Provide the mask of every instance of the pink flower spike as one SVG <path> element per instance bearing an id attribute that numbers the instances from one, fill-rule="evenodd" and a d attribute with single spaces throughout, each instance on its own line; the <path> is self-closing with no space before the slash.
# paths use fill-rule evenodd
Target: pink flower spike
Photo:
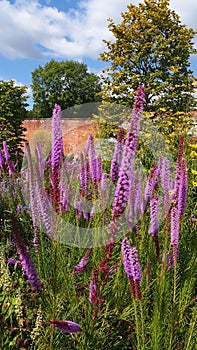
<path id="1" fill-rule="evenodd" d="M 76 274 L 84 270 L 88 262 L 92 248 L 89 248 L 84 256 L 77 265 L 73 267 L 73 271 L 75 275 Z"/>
<path id="2" fill-rule="evenodd" d="M 98 271 L 96 267 L 94 265 L 93 271 L 90 282 L 89 296 L 89 300 L 91 304 L 96 304 L 98 299 L 97 298 L 96 293 L 97 295 L 98 279 Z"/>
<path id="3" fill-rule="evenodd" d="M 68 334 L 73 333 L 80 332 L 82 331 L 80 325 L 76 323 L 68 320 L 58 320 L 54 319 L 49 321 L 50 322 L 52 327 L 58 329 L 60 331 Z"/>

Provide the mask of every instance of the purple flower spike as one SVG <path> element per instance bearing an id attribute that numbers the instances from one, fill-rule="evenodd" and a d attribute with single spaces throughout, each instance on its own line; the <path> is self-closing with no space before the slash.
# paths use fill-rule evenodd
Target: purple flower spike
<path id="1" fill-rule="evenodd" d="M 136 220 L 137 221 L 138 221 L 140 217 L 143 213 L 143 205 L 142 192 L 142 188 L 140 172 L 139 170 L 136 171 L 135 186 L 135 191 L 134 208 L 134 212 Z"/>
<path id="2" fill-rule="evenodd" d="M 174 205 L 171 210 L 171 245 L 174 246 L 178 247 L 179 235 L 179 231 L 180 217 L 179 212 L 177 206 Z"/>
<path id="3" fill-rule="evenodd" d="M 144 198 L 146 202 L 150 202 L 151 199 L 154 191 L 157 187 L 159 182 L 160 173 L 159 169 L 157 165 L 156 165 L 150 170 L 150 174 L 148 178 L 146 187 L 145 189 Z"/>
<path id="4" fill-rule="evenodd" d="M 2 153 L 1 148 L 0 151 L 0 166 L 4 168 L 5 162 L 5 160 Z"/>
<path id="5" fill-rule="evenodd" d="M 90 285 L 89 296 L 89 300 L 91 304 L 96 304 L 98 300 L 96 294 L 97 294 L 98 278 L 98 271 L 96 267 L 94 267 L 93 272 L 91 278 Z"/>
<path id="6" fill-rule="evenodd" d="M 54 319 L 49 321 L 50 322 L 52 327 L 55 328 L 64 333 L 70 334 L 71 333 L 81 332 L 82 331 L 80 325 L 72 321 L 66 320 L 60 320 Z"/>
<path id="7" fill-rule="evenodd" d="M 158 194 L 155 194 L 153 199 L 150 202 L 150 227 L 148 233 L 154 237 L 154 236 L 158 236 L 159 228 L 158 214 L 159 208 L 159 203 Z"/>
<path id="8" fill-rule="evenodd" d="M 131 248 L 129 240 L 126 238 L 122 241 L 121 250 L 122 250 L 123 262 L 124 269 L 126 273 L 129 280 L 131 291 L 133 298 L 137 297 L 140 301 L 142 297 L 141 293 L 140 282 L 142 278 L 142 274 L 140 264 L 138 258 L 138 252 L 136 248 L 135 247 Z"/>
<path id="9" fill-rule="evenodd" d="M 51 162 L 51 166 L 52 170 L 51 179 L 53 190 L 53 202 L 55 211 L 57 212 L 59 208 L 60 200 L 59 186 L 60 174 L 60 169 L 62 160 L 64 156 L 63 147 L 63 143 L 61 125 L 61 107 L 55 103 L 55 107 L 53 111 L 52 122 L 52 141 Z"/>
<path id="10" fill-rule="evenodd" d="M 167 158 L 163 157 L 160 157 L 160 167 L 161 179 L 161 183 L 163 190 L 164 194 L 163 203 L 164 201 L 163 213 L 167 215 L 170 209 L 170 194 L 169 192 L 171 188 L 170 168 L 170 162 Z"/>
<path id="11" fill-rule="evenodd" d="M 159 231 L 159 222 L 158 218 L 159 206 L 159 201 L 158 194 L 155 194 L 153 199 L 150 202 L 150 227 L 148 233 L 153 237 L 155 245 L 156 251 L 156 255 L 158 259 L 160 251 L 158 235 Z"/>
<path id="12" fill-rule="evenodd" d="M 132 278 L 135 281 L 140 281 L 142 277 L 141 269 L 140 264 L 138 258 L 138 252 L 136 248 L 135 247 L 131 248 L 128 238 L 125 238 L 122 242 L 122 247 L 121 245 L 122 251 L 123 261 L 124 269 L 128 277 L 128 278 Z"/>
<path id="13" fill-rule="evenodd" d="M 28 250 L 23 240 L 22 235 L 16 221 L 16 218 L 13 217 L 11 221 L 12 227 L 12 235 L 20 260 L 23 269 L 28 279 L 28 280 L 34 291 L 38 292 L 42 290 L 43 287 L 38 276 L 36 269 L 31 258 Z"/>
<path id="14" fill-rule="evenodd" d="M 180 164 L 180 181 L 178 191 L 178 207 L 179 213 L 181 217 L 184 215 L 186 209 L 187 195 L 188 186 L 188 182 L 187 169 L 186 171 L 187 165 L 186 160 L 183 158 L 182 157 Z"/>
<path id="15" fill-rule="evenodd" d="M 169 270 L 173 268 L 174 266 L 174 257 L 172 253 L 169 258 L 168 256 L 167 259 L 168 257 L 167 262 L 167 270 Z M 177 249 L 177 255 L 176 253 L 177 257 L 178 257 L 180 253 L 179 249 L 178 251 Z"/>
<path id="16" fill-rule="evenodd" d="M 114 221 L 118 221 L 119 217 L 123 214 L 127 205 L 129 198 L 129 194 L 133 187 L 134 177 L 134 163 L 136 151 L 137 143 L 139 135 L 140 126 L 139 122 L 141 118 L 141 112 L 142 112 L 145 95 L 144 94 L 144 90 L 141 85 L 137 90 L 136 97 L 130 121 L 130 125 L 126 136 L 125 145 L 122 157 L 122 160 L 120 168 L 119 175 L 116 188 L 114 197 L 114 201 L 112 205 L 112 218 L 110 223 L 110 227 L 111 231 L 109 233 L 110 236 L 113 236 L 113 240 L 116 236 Z"/>
<path id="17" fill-rule="evenodd" d="M 133 112 L 141 114 L 143 110 L 145 99 L 145 90 L 143 86 L 144 85 L 139 85 L 136 92 L 136 95 L 133 108 Z"/>
<path id="18" fill-rule="evenodd" d="M 97 181 L 101 181 L 102 175 L 102 159 L 100 155 L 99 155 L 97 159 L 96 157 L 97 172 Z"/>
<path id="19" fill-rule="evenodd" d="M 124 170 L 125 169 L 121 169 L 117 185 L 114 197 L 114 199 L 112 207 L 112 220 L 119 218 L 125 210 L 128 201 L 129 195 L 129 181 L 128 176 Z"/>
<path id="20" fill-rule="evenodd" d="M 7 162 L 9 162 L 10 158 L 10 155 L 8 150 L 6 141 L 3 141 L 3 148 L 6 161 Z"/>
<path id="21" fill-rule="evenodd" d="M 121 162 L 121 158 L 123 150 L 124 140 L 124 133 L 125 135 L 124 129 L 121 128 L 118 133 L 117 137 L 117 141 L 115 147 L 113 156 L 111 164 L 110 174 L 110 178 L 112 183 L 115 183 L 118 178 L 119 169 Z"/>
<path id="22" fill-rule="evenodd" d="M 107 173 L 103 173 L 102 175 L 101 182 L 101 194 L 102 200 L 104 200 L 107 187 Z"/>
<path id="23" fill-rule="evenodd" d="M 87 197 L 88 196 L 89 182 L 90 174 L 89 167 L 89 163 L 86 158 L 84 154 L 81 154 L 80 159 L 81 165 L 81 169 L 79 174 L 80 184 L 80 192 L 83 196 Z"/>
<path id="24" fill-rule="evenodd" d="M 76 274 L 84 270 L 89 260 L 90 255 L 92 250 L 92 248 L 89 248 L 84 256 L 77 265 L 73 267 L 73 271 L 75 275 Z"/>

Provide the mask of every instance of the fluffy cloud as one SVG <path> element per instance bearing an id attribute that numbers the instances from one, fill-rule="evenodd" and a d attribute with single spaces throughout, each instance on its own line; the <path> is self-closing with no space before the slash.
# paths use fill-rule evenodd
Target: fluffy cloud
<path id="1" fill-rule="evenodd" d="M 56 7 L 52 7 L 51 1 L 45 1 L 45 6 L 35 0 L 15 0 L 14 4 L 7 0 L 0 0 L 0 53 L 5 56 L 11 58 L 29 58 L 40 59 L 44 56 L 48 56 L 71 59 L 81 59 L 85 57 L 96 59 L 105 47 L 102 41 L 104 39 L 111 39 L 111 34 L 107 28 L 107 18 L 110 17 L 117 21 L 121 18 L 121 12 L 126 11 L 129 0 L 79 0 L 77 9 L 70 8 L 67 12 L 59 11 Z M 187 0 L 186 4 L 184 0 L 171 0 L 171 6 L 181 15 L 181 18 L 186 24 L 195 27 L 195 21 L 194 17 L 197 9 L 197 2 L 191 0 Z M 140 1 L 135 0 L 135 4 Z"/>
<path id="2" fill-rule="evenodd" d="M 111 37 L 107 29 L 107 17 L 111 16 L 116 19 L 120 16 L 120 12 L 126 10 L 127 0 L 120 1 L 118 0 L 99 0 L 79 1 L 79 10 L 70 9 L 67 13 L 59 11 L 54 7 L 41 5 L 38 1 L 32 0 L 17 0 L 12 4 L 7 0 L 0 0 L 0 53 L 10 58 L 30 58 L 39 59 L 44 55 L 79 59 L 85 57 L 96 58 L 103 47 L 102 39 Z"/>

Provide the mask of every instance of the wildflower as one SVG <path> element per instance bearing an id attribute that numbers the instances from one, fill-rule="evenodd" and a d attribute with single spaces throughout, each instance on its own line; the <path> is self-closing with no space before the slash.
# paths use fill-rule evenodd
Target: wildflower
<path id="1" fill-rule="evenodd" d="M 197 157 L 197 152 L 193 151 L 190 152 L 190 157 L 193 158 Z"/>
<path id="2" fill-rule="evenodd" d="M 183 157 L 183 153 L 184 147 L 183 141 L 184 141 L 183 137 L 180 137 L 179 140 L 178 154 L 176 166 L 175 182 L 174 187 L 174 193 L 173 200 L 177 203 L 180 216 L 182 216 L 184 213 L 186 209 L 187 191 L 188 184 L 187 173 L 187 166 L 186 161 Z"/>
<path id="3" fill-rule="evenodd" d="M 61 320 L 53 319 L 48 322 L 50 322 L 52 327 L 55 328 L 64 333 L 70 334 L 71 333 L 81 332 L 82 331 L 80 325 L 72 321 L 66 320 Z"/>
<path id="4" fill-rule="evenodd" d="M 54 233 L 53 230 L 52 211 L 51 203 L 50 203 L 49 199 L 48 199 L 44 189 L 42 180 L 40 177 L 39 171 L 36 171 L 36 187 L 38 202 L 38 204 L 40 212 L 46 231 L 50 238 L 52 238 Z M 32 207 L 33 209 L 34 205 L 32 202 Z"/>
<path id="5" fill-rule="evenodd" d="M 171 210 L 171 245 L 174 246 L 174 245 L 178 246 L 179 236 L 179 221 L 180 217 L 178 209 L 176 205 L 174 205 Z"/>
<path id="6" fill-rule="evenodd" d="M 98 156 L 96 159 L 96 167 L 97 181 L 100 181 L 102 177 L 102 160 L 101 156 Z"/>
<path id="7" fill-rule="evenodd" d="M 5 141 L 3 141 L 3 147 L 5 159 L 8 166 L 10 176 L 11 175 L 14 173 L 14 169 L 15 167 L 13 163 L 12 161 L 11 163 L 10 157 L 9 150 L 8 152 L 7 142 Z"/>
<path id="8" fill-rule="evenodd" d="M 115 183 L 118 178 L 119 169 L 121 162 L 121 156 L 123 151 L 124 139 L 124 130 L 122 127 L 118 132 L 117 139 L 111 163 L 110 174 L 110 178 L 112 183 Z"/>
<path id="9" fill-rule="evenodd" d="M 193 169 L 192 168 L 191 172 L 193 175 L 197 175 L 197 171 Z"/>
<path id="10" fill-rule="evenodd" d="M 6 141 L 3 141 L 3 148 L 6 161 L 8 163 L 10 159 L 10 155 L 8 150 L 7 143 Z"/>
<path id="11" fill-rule="evenodd" d="M 38 244 L 38 226 L 39 216 L 37 199 L 37 195 L 35 179 L 34 175 L 35 171 L 32 161 L 30 148 L 29 144 L 26 144 L 26 150 L 28 169 L 27 173 L 28 177 L 29 192 L 30 200 L 30 206 L 33 224 L 34 230 L 34 237 L 33 241 L 35 249 L 37 250 Z M 40 179 L 42 176 L 41 171 L 41 167 L 38 166 L 37 171 L 39 167 L 40 173 Z M 38 156 L 39 149 L 40 150 L 39 147 L 36 148 L 37 152 L 37 156 Z"/>
<path id="12" fill-rule="evenodd" d="M 96 267 L 94 266 L 93 272 L 91 278 L 90 282 L 89 295 L 89 300 L 91 304 L 96 304 L 97 302 L 97 296 L 96 298 L 98 283 L 98 271 Z"/>
<path id="13" fill-rule="evenodd" d="M 197 187 L 197 182 L 196 181 L 192 181 L 193 187 Z"/>
<path id="14" fill-rule="evenodd" d="M 141 297 L 140 282 L 142 278 L 142 274 L 140 264 L 138 258 L 138 252 L 136 248 L 135 247 L 131 248 L 129 240 L 126 237 L 122 242 L 121 247 L 123 259 L 123 263 L 124 269 L 126 273 L 130 283 L 132 295 L 134 298 L 137 297 L 141 300 Z"/>
<path id="15" fill-rule="evenodd" d="M 167 270 L 169 270 L 173 268 L 174 264 L 174 257 L 172 253 L 170 256 L 170 257 L 167 258 Z M 177 250 L 177 258 L 179 256 L 180 252 L 181 251 Z"/>
<path id="16" fill-rule="evenodd" d="M 5 162 L 5 160 L 2 153 L 1 148 L 0 150 L 0 165 L 3 169 L 4 168 Z"/>
<path id="17" fill-rule="evenodd" d="M 180 214 L 178 209 L 176 205 L 173 205 L 172 209 L 171 210 L 171 245 L 173 249 L 173 254 L 174 264 L 176 264 L 177 256 L 177 251 L 179 239 L 180 223 Z"/>
<path id="18" fill-rule="evenodd" d="M 155 244 L 156 249 L 156 253 L 157 259 L 159 256 L 159 250 L 160 252 L 158 236 L 159 230 L 159 223 L 158 219 L 159 203 L 158 194 L 155 194 L 153 199 L 150 202 L 150 227 L 148 233 L 153 237 Z"/>
<path id="19" fill-rule="evenodd" d="M 22 235 L 16 221 L 16 218 L 12 217 L 11 219 L 12 227 L 12 235 L 20 260 L 21 264 L 30 284 L 34 290 L 38 292 L 42 290 L 42 285 L 37 274 L 37 272 L 29 254 L 28 250 L 23 240 Z"/>
<path id="20" fill-rule="evenodd" d="M 89 157 L 90 161 L 90 172 L 93 182 L 94 180 L 95 178 L 96 180 L 96 169 L 95 164 L 97 162 L 94 162 L 96 158 L 96 152 L 94 143 L 94 139 L 92 134 L 89 134 L 88 140 L 87 142 L 86 149 L 88 152 Z"/>
<path id="21" fill-rule="evenodd" d="M 141 179 L 140 172 L 138 169 L 136 173 L 135 184 L 135 192 L 134 211 L 137 222 L 138 221 L 140 217 L 143 213 L 143 207 L 142 190 Z"/>
<path id="22" fill-rule="evenodd" d="M 167 214 L 169 210 L 170 204 L 170 166 L 170 162 L 167 158 L 163 157 L 160 157 L 160 164 L 161 182 L 164 193 L 164 208 L 163 210 L 165 214 Z"/>
<path id="23" fill-rule="evenodd" d="M 180 216 L 184 216 L 183 215 L 186 209 L 187 193 L 188 185 L 188 181 L 186 165 L 186 161 L 183 157 L 180 162 L 180 177 L 178 191 L 178 199 L 177 197 L 178 204 L 178 208 Z"/>
<path id="24" fill-rule="evenodd" d="M 81 154 L 80 160 L 81 164 L 81 169 L 79 174 L 80 184 L 80 193 L 85 196 L 87 197 L 88 196 L 89 180 L 89 164 L 84 154 Z"/>
<path id="25" fill-rule="evenodd" d="M 194 214 L 191 214 L 190 219 L 190 228 L 191 230 L 196 220 Z"/>
<path id="26" fill-rule="evenodd" d="M 62 133 L 60 124 L 61 114 L 61 109 L 59 105 L 55 104 L 55 107 L 53 111 L 52 120 L 52 141 L 51 162 L 51 179 L 53 191 L 53 202 L 55 211 L 57 212 L 59 207 L 60 199 L 59 186 L 60 170 L 61 162 L 64 156 L 63 147 Z"/>
<path id="27" fill-rule="evenodd" d="M 112 207 L 112 216 L 113 220 L 115 217 L 116 219 L 121 216 L 121 214 L 125 211 L 126 205 L 128 201 L 129 193 L 129 180 L 128 176 L 124 170 L 125 169 L 121 169 L 117 185 L 114 197 L 114 201 Z"/>
<path id="28" fill-rule="evenodd" d="M 160 171 L 157 165 L 155 165 L 150 171 L 150 173 L 147 182 L 144 194 L 144 198 L 146 202 L 150 202 L 151 199 L 154 191 L 157 188 L 159 180 L 160 175 Z"/>
<path id="29" fill-rule="evenodd" d="M 76 274 L 84 270 L 89 260 L 90 254 L 92 250 L 92 248 L 89 248 L 84 256 L 77 265 L 73 267 L 73 271 L 75 275 Z"/>
<path id="30" fill-rule="evenodd" d="M 133 175 L 134 167 L 134 162 L 137 144 L 139 133 L 139 121 L 141 117 L 145 96 L 144 90 L 143 86 L 140 85 L 137 90 L 134 104 L 130 121 L 130 125 L 126 136 L 125 145 L 122 157 L 122 160 L 119 173 L 119 176 L 115 192 L 114 199 L 112 206 L 112 219 L 110 225 L 111 228 L 114 232 L 109 234 L 114 236 L 112 237 L 115 238 L 115 227 L 114 221 L 117 221 L 120 216 L 122 215 L 126 208 L 129 197 L 129 193 L 131 188 L 133 184 L 134 174 Z"/>
<path id="31" fill-rule="evenodd" d="M 158 216 L 159 205 L 158 194 L 155 194 L 153 199 L 150 202 L 150 218 L 151 222 L 150 227 L 148 233 L 153 236 L 157 236 L 159 231 L 159 227 Z"/>
<path id="32" fill-rule="evenodd" d="M 173 195 L 174 194 L 174 190 L 170 190 L 167 192 L 171 195 Z"/>
<path id="33" fill-rule="evenodd" d="M 101 188 L 101 194 L 102 208 L 105 209 L 106 205 L 106 200 L 107 200 L 106 196 L 107 184 L 107 173 L 103 173 L 102 176 L 101 181 L 101 185 L 100 190 Z"/>
<path id="34" fill-rule="evenodd" d="M 94 145 L 94 140 L 92 134 L 89 134 L 88 139 L 86 143 L 86 150 L 85 148 L 86 154 L 90 153 L 91 154 L 91 158 L 93 159 L 96 158 L 96 153 Z"/>
<path id="35" fill-rule="evenodd" d="M 197 149 L 197 143 L 195 144 L 189 144 L 189 147 L 196 149 Z"/>

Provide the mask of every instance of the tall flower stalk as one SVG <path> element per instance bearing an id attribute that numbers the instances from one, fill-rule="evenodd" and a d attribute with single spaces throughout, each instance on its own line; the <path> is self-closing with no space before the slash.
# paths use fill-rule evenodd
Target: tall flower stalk
<path id="1" fill-rule="evenodd" d="M 35 267 L 33 263 L 28 250 L 25 244 L 19 227 L 17 221 L 16 217 L 11 216 L 12 233 L 12 237 L 16 247 L 20 260 L 21 264 L 30 284 L 34 291 L 39 292 L 41 291 L 43 287 L 39 278 Z"/>
<path id="2" fill-rule="evenodd" d="M 115 237 L 115 231 L 117 228 L 117 223 L 114 224 L 124 212 L 128 202 L 129 194 L 131 190 L 133 185 L 134 175 L 134 162 L 137 145 L 139 134 L 140 125 L 139 124 L 141 118 L 145 97 L 144 87 L 140 85 L 137 90 L 134 105 L 131 116 L 130 125 L 126 137 L 122 160 L 120 169 L 116 188 L 114 196 L 114 200 L 112 206 L 112 217 L 111 221 L 110 226 L 111 231 L 113 231 L 113 240 Z M 112 232 L 109 233 L 112 234 Z"/>
<path id="3" fill-rule="evenodd" d="M 119 170 L 121 162 L 121 157 L 123 152 L 124 142 L 124 136 L 125 132 L 123 128 L 121 128 L 118 132 L 117 139 L 111 163 L 110 174 L 110 178 L 112 183 L 114 183 L 116 182 L 118 178 Z"/>
<path id="4" fill-rule="evenodd" d="M 135 247 L 131 248 L 128 238 L 124 238 L 121 245 L 123 261 L 124 270 L 127 275 L 128 279 L 130 283 L 131 291 L 133 298 L 138 298 L 140 301 L 142 298 L 140 283 L 142 276 L 141 268 L 138 257 L 138 252 L 136 248 Z"/>
<path id="5" fill-rule="evenodd" d="M 58 212 L 60 204 L 60 193 L 59 186 L 60 176 L 61 164 L 64 156 L 63 147 L 62 132 L 60 124 L 61 120 L 61 109 L 59 105 L 55 104 L 55 107 L 53 111 L 52 120 L 52 141 L 51 162 L 51 173 L 52 191 L 53 205 L 55 212 Z"/>
<path id="6" fill-rule="evenodd" d="M 150 225 L 148 233 L 153 237 L 155 243 L 156 251 L 156 256 L 158 259 L 159 255 L 159 251 L 160 252 L 158 235 L 159 231 L 159 217 L 158 219 L 159 211 L 159 201 L 158 194 L 155 194 L 153 198 L 151 199 L 150 204 Z"/>
<path id="7" fill-rule="evenodd" d="M 134 307 L 135 320 L 136 330 L 136 334 L 138 346 L 138 349 L 144 349 L 144 325 L 142 305 L 142 297 L 141 288 L 140 284 L 142 279 L 142 274 L 141 267 L 139 262 L 138 253 L 137 249 L 135 247 L 131 247 L 130 243 L 127 237 L 125 238 L 124 238 L 121 244 L 122 255 L 123 261 L 124 270 L 128 278 L 130 284 L 130 288 L 133 299 Z M 140 319 L 138 314 L 138 313 L 136 300 L 139 300 L 140 310 Z M 140 321 L 141 319 L 141 328 L 140 325 Z"/>

